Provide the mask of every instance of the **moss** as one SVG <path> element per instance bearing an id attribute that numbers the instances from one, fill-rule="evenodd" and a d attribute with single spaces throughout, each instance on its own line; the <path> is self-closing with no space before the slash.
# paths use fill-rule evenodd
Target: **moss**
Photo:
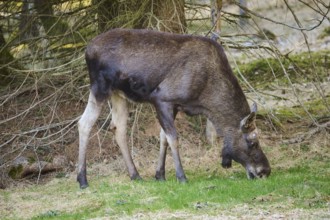
<path id="1" fill-rule="evenodd" d="M 320 99 L 318 100 L 312 101 L 305 103 L 307 109 L 311 114 L 317 118 L 320 118 L 328 116 L 329 118 L 329 112 L 327 108 L 326 109 L 325 101 L 329 106 L 330 104 L 330 97 L 326 97 L 324 100 Z"/>
<path id="2" fill-rule="evenodd" d="M 36 161 L 35 157 L 31 156 L 29 157 L 28 158 L 28 163 L 31 164 L 35 162 L 36 162 Z"/>
<path id="3" fill-rule="evenodd" d="M 326 37 L 330 36 L 330 27 L 325 27 L 327 28 L 324 28 L 320 35 L 319 34 L 318 39 L 322 39 Z"/>
<path id="4" fill-rule="evenodd" d="M 16 179 L 20 178 L 21 174 L 23 170 L 23 165 L 21 164 L 17 166 L 11 168 L 8 174 L 11 178 Z"/>
<path id="5" fill-rule="evenodd" d="M 314 81 L 318 81 L 323 78 L 327 77 L 328 71 L 330 67 L 330 54 L 328 50 L 324 51 L 312 52 L 310 54 L 307 52 L 280 58 L 279 60 L 274 58 L 260 59 L 251 62 L 246 64 L 240 64 L 239 68 L 242 73 L 254 87 L 260 87 L 264 88 L 270 83 L 275 81 L 281 84 L 288 84 L 288 80 L 282 67 L 281 64 L 282 63 L 290 79 L 290 80 L 299 82 Z"/>
<path id="6" fill-rule="evenodd" d="M 275 113 L 276 119 L 273 119 L 274 117 L 271 119 L 274 125 L 280 125 L 285 122 L 291 121 L 299 121 L 309 119 L 310 116 L 308 115 L 302 106 L 296 106 L 294 107 L 281 107 L 276 109 Z M 321 124 L 323 119 L 328 118 L 329 118 L 329 112 L 325 104 L 324 105 L 324 100 L 321 99 L 311 101 L 307 102 L 304 103 L 304 106 L 311 116 L 313 116 L 318 122 L 319 120 Z M 327 97 L 325 100 L 329 105 L 330 102 L 330 97 Z"/>

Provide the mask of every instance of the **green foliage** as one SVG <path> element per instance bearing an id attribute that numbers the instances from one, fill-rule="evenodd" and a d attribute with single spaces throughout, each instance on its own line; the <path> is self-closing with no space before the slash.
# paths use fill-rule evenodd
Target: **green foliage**
<path id="1" fill-rule="evenodd" d="M 260 59 L 244 64 L 239 65 L 240 70 L 245 77 L 251 82 L 253 86 L 258 87 L 263 87 L 267 85 L 271 82 L 280 82 L 285 84 L 289 83 L 281 64 L 282 63 L 289 77 L 292 81 L 297 80 L 301 82 L 310 81 L 314 81 L 318 78 L 324 78 L 328 74 L 327 71 L 330 67 L 330 60 L 329 51 L 318 51 L 309 53 L 305 52 L 295 55 L 291 55 L 287 57 L 283 57 L 279 60 L 274 58 Z"/>

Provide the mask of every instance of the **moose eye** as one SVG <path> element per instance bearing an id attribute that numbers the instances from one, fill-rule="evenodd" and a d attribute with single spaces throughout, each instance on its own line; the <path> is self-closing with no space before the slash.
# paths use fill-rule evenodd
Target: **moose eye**
<path id="1" fill-rule="evenodd" d="M 259 158 L 258 155 L 254 155 L 253 159 L 254 161 L 258 161 Z"/>
<path id="2" fill-rule="evenodd" d="M 248 140 L 247 143 L 249 148 L 257 148 L 258 146 L 258 141 L 254 141 Z"/>

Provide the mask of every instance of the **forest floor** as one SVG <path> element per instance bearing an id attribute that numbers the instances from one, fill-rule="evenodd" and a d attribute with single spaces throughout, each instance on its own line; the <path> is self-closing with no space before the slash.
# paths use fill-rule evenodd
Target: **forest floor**
<path id="1" fill-rule="evenodd" d="M 179 112 L 176 123 L 180 137 L 180 150 L 183 166 L 190 181 L 186 184 L 178 184 L 174 177 L 173 161 L 169 151 L 167 162 L 167 181 L 160 183 L 153 180 L 158 155 L 159 135 L 160 127 L 156 118 L 154 109 L 149 105 L 139 105 L 131 106 L 129 125 L 129 143 L 136 166 L 144 180 L 140 182 L 131 182 L 127 175 L 124 162 L 112 134 L 108 129 L 110 107 L 105 107 L 101 117 L 93 131 L 88 152 L 88 176 L 91 186 L 85 190 L 80 190 L 76 181 L 76 166 L 78 151 L 77 117 L 83 112 L 87 98 L 88 90 L 85 85 L 77 89 L 55 88 L 63 83 L 54 84 L 50 79 L 48 86 L 37 89 L 33 85 L 17 95 L 13 100 L 1 108 L 1 121 L 22 112 L 22 116 L 1 125 L 0 154 L 8 157 L 0 157 L 1 168 L 11 167 L 9 161 L 24 157 L 31 161 L 52 161 L 55 156 L 65 156 L 64 162 L 65 166 L 55 172 L 30 175 L 14 180 L 1 173 L 0 194 L 0 219 L 252 219 L 330 219 L 330 141 L 329 126 L 330 116 L 328 107 L 330 102 L 330 37 L 318 38 L 324 29 L 329 25 L 329 21 L 312 31 L 305 32 L 317 67 L 305 66 L 306 61 L 310 61 L 302 32 L 269 22 L 260 20 L 259 25 L 270 30 L 278 37 L 274 43 L 281 52 L 299 56 L 298 64 L 308 73 L 313 72 L 321 79 L 317 81 L 307 80 L 294 80 L 290 84 L 285 76 L 272 80 L 271 70 L 263 71 L 265 59 L 260 59 L 270 56 L 264 53 L 253 55 L 236 50 L 227 51 L 234 70 L 239 67 L 254 89 L 250 89 L 243 79 L 238 75 L 249 100 L 256 100 L 261 108 L 257 116 L 257 125 L 261 132 L 260 143 L 272 166 L 272 174 L 267 180 L 247 181 L 243 167 L 235 163 L 232 169 L 222 169 L 220 165 L 221 138 L 213 145 L 209 144 L 205 137 L 205 118 L 200 116 L 191 118 Z M 251 9 L 275 20 L 282 20 L 288 24 L 295 25 L 294 20 L 287 9 L 276 1 L 251 1 Z M 295 8 L 296 15 L 304 18 L 305 23 L 316 19 L 307 7 Z M 55 97 L 52 102 L 46 102 L 37 108 L 31 108 L 33 103 Z M 49 137 L 54 134 L 57 139 L 50 139 L 45 145 L 43 137 Z M 234 6 L 227 6 L 224 10 L 236 12 Z M 294 79 L 289 62 L 285 67 Z M 224 34 L 229 34 L 232 29 L 224 29 Z M 31 111 L 23 112 L 30 107 Z M 36 141 L 30 137 L 38 137 Z"/>

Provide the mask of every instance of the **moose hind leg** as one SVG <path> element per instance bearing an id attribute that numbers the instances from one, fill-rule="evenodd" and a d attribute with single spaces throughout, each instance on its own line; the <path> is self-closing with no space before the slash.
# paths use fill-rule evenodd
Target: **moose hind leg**
<path id="1" fill-rule="evenodd" d="M 166 137 L 165 131 L 162 129 L 161 128 L 160 137 L 160 151 L 158 163 L 156 171 L 156 175 L 155 176 L 156 180 L 164 181 L 165 179 L 165 169 L 166 155 L 168 144 Z"/>
<path id="2" fill-rule="evenodd" d="M 111 125 L 112 129 L 115 129 L 115 137 L 116 141 L 119 146 L 121 151 L 131 180 L 137 180 L 141 179 L 141 178 L 136 168 L 130 153 L 129 150 L 127 140 L 127 130 L 128 110 L 127 101 L 118 94 L 114 93 L 111 98 L 112 110 L 112 116 Z"/>
<path id="3" fill-rule="evenodd" d="M 98 102 L 92 92 L 90 92 L 88 103 L 83 114 L 80 119 L 78 123 L 79 137 L 79 151 L 78 166 L 78 170 L 77 181 L 79 182 L 80 186 L 81 189 L 88 187 L 88 184 L 86 174 L 86 154 L 89 136 L 92 128 L 100 114 L 102 106 L 102 103 Z"/>
<path id="4" fill-rule="evenodd" d="M 213 146 L 215 145 L 217 137 L 216 129 L 215 128 L 211 121 L 208 119 L 207 118 L 206 129 L 206 137 L 208 142 Z"/>

